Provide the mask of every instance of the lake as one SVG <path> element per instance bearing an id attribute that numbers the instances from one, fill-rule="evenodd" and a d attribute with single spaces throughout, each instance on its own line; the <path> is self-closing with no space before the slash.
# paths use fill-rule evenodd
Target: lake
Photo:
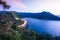
<path id="1" fill-rule="evenodd" d="M 60 30 L 60 21 L 47 20 L 42 20 L 31 18 L 22 18 L 26 20 L 27 20 L 28 23 L 27 24 L 26 28 L 30 30 L 32 30 L 38 33 L 46 33 L 50 34 L 54 36 L 59 36 Z"/>

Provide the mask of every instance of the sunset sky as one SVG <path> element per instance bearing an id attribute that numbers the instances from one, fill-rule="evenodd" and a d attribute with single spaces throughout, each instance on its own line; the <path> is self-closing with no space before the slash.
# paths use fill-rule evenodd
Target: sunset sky
<path id="1" fill-rule="evenodd" d="M 56 15 L 60 15 L 60 0 L 4 0 L 2 1 L 6 1 L 8 5 L 11 5 L 11 8 L 8 10 L 12 11 L 23 12 L 36 12 L 34 13 L 38 12 L 47 11 L 52 13 Z M 0 4 L 0 10 L 2 10 L 2 6 Z"/>

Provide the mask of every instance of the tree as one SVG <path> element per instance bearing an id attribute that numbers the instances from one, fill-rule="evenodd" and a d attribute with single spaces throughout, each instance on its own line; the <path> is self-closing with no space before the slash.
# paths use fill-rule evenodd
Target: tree
<path id="1" fill-rule="evenodd" d="M 2 13 L 6 10 L 4 9 L 9 9 L 11 7 L 5 3 L 7 2 L 2 2 L 4 1 L 0 0 L 0 4 L 3 5 L 3 12 Z"/>
<path id="2" fill-rule="evenodd" d="M 20 35 L 18 31 L 15 31 L 12 33 L 13 37 L 12 35 L 12 40 L 21 40 Z"/>

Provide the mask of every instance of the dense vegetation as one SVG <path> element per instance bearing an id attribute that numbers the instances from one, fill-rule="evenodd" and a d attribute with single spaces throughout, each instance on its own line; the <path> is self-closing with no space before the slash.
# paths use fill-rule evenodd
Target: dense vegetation
<path id="1" fill-rule="evenodd" d="M 43 34 L 39 34 L 27 29 L 23 28 L 18 28 L 18 24 L 17 19 L 16 21 L 12 15 L 9 15 L 12 13 L 8 14 L 4 13 L 1 15 L 0 13 L 0 40 L 60 40 L 60 37 L 56 36 L 57 37 L 53 37 L 52 35 L 46 33 L 45 35 Z M 5 8 L 9 8 L 11 6 L 7 6 L 6 3 L 1 0 L 0 0 L 0 4 L 2 4 L 4 8 L 5 10 Z M 4 11 L 3 10 L 3 12 L 4 12 Z"/>
<path id="2" fill-rule="evenodd" d="M 17 24 L 18 24 L 17 19 L 16 21 L 11 13 L 9 14 L 5 13 L 1 15 L 0 16 L 0 40 L 60 40 L 60 37 L 57 36 L 55 37 L 47 33 L 45 34 L 39 34 L 35 32 L 34 32 L 31 30 L 24 28 L 19 28 Z"/>
<path id="3" fill-rule="evenodd" d="M 11 28 L 8 30 L 4 31 L 4 28 L 5 29 L 2 25 L 3 29 L 1 32 L 0 30 L 0 40 L 60 40 L 60 37 L 56 36 L 56 37 L 51 36 L 53 35 L 48 34 L 42 35 L 44 34 L 38 34 L 32 31 L 28 30 L 24 28 L 18 28 L 14 29 L 16 28 Z M 15 25 L 15 27 L 16 27 L 16 26 Z M 0 29 L 1 30 L 1 27 Z"/>

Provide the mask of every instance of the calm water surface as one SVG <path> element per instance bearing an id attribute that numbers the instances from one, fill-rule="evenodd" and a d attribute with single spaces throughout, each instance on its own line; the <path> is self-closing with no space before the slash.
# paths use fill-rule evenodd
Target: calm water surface
<path id="1" fill-rule="evenodd" d="M 28 23 L 27 24 L 26 28 L 34 31 L 38 33 L 47 33 L 51 34 L 55 36 L 55 35 L 58 36 L 59 36 L 60 30 L 60 21 L 56 21 L 46 20 L 41 20 L 30 18 L 22 18 L 26 20 L 27 20 Z"/>

